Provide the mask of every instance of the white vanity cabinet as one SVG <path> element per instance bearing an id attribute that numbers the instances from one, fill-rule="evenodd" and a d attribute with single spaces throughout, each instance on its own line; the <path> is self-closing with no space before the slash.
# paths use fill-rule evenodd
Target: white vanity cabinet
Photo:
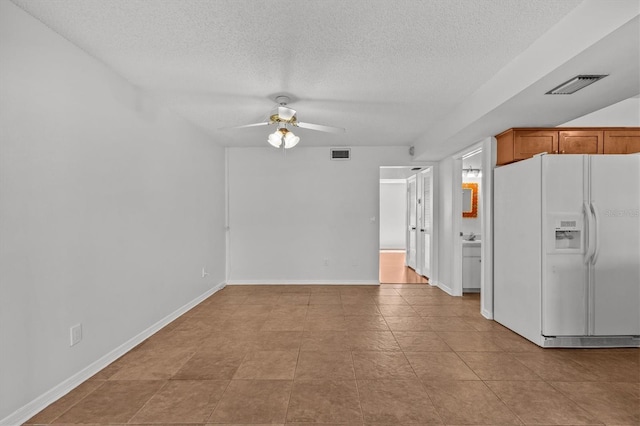
<path id="1" fill-rule="evenodd" d="M 464 241 L 462 251 L 463 256 L 462 261 L 462 269 L 463 267 L 462 275 L 463 291 L 470 292 L 479 292 L 481 284 L 481 243 L 478 241 Z"/>

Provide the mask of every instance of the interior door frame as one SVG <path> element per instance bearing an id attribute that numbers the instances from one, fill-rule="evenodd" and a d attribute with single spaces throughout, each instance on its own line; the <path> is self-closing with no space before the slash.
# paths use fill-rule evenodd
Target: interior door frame
<path id="1" fill-rule="evenodd" d="M 405 265 L 413 269 L 417 272 L 418 248 L 418 226 L 419 228 L 418 219 L 418 180 L 415 174 L 406 179 L 407 183 L 407 199 L 406 242 L 406 247 L 407 247 L 405 259 Z M 411 251 L 412 251 L 411 238 L 412 229 L 414 233 L 414 244 L 413 248 L 414 254 L 413 256 L 414 262 L 409 262 L 412 258 Z M 411 200 L 411 188 L 412 184 L 414 188 L 414 196 Z M 411 224 L 412 213 L 415 218 L 415 222 Z"/>
<path id="2" fill-rule="evenodd" d="M 432 219 L 433 231 L 431 243 L 432 253 L 432 275 L 429 279 L 429 285 L 433 286 L 437 286 L 438 280 L 438 253 L 439 249 L 438 232 L 436 232 L 439 226 L 439 213 L 436 207 L 439 202 L 438 173 L 438 163 L 434 162 L 413 162 L 409 163 L 387 164 L 380 165 L 379 168 L 387 167 L 388 168 L 408 168 L 419 167 L 422 169 L 431 168 L 432 172 L 432 202 L 433 210 Z M 378 248 L 380 247 L 379 230 L 378 232 Z M 376 259 L 379 271 L 379 255 Z M 378 178 L 377 186 L 380 186 L 380 179 Z M 407 230 L 410 227 L 407 221 Z M 408 249 L 408 240 L 405 245 Z M 380 215 L 380 210 L 378 212 L 378 218 Z M 420 172 L 418 170 L 416 174 Z M 408 235 L 408 231 L 405 235 Z M 379 210 L 379 202 L 378 209 Z"/>
<path id="3" fill-rule="evenodd" d="M 452 179 L 454 195 L 453 200 L 453 231 L 451 236 L 453 249 L 452 295 L 462 295 L 462 240 L 460 236 L 462 221 L 462 193 L 460 189 L 462 184 L 462 157 L 478 149 L 482 149 L 482 173 L 480 194 L 482 198 L 481 239 L 482 243 L 481 248 L 481 289 L 480 293 L 481 301 L 480 305 L 481 313 L 486 319 L 493 319 L 493 170 L 496 165 L 496 139 L 492 136 L 472 145 L 453 155 Z"/>
<path id="4" fill-rule="evenodd" d="M 433 279 L 434 263 L 434 251 L 433 247 L 434 231 L 434 192 L 436 187 L 434 183 L 435 175 L 433 166 L 431 166 L 425 168 L 417 173 L 418 187 L 420 194 L 421 203 L 419 203 L 420 214 L 420 218 L 417 237 L 417 245 L 420 249 L 419 251 L 420 255 L 417 259 L 416 265 L 418 273 L 423 276 L 429 278 L 430 283 Z M 431 224 L 430 237 L 429 260 L 430 270 L 427 276 L 424 264 L 425 259 L 424 252 L 424 241 L 425 233 L 421 230 L 425 228 L 425 200 L 424 196 L 425 190 L 424 186 L 425 176 L 428 172 L 430 179 L 430 199 L 431 197 L 430 210 Z"/>

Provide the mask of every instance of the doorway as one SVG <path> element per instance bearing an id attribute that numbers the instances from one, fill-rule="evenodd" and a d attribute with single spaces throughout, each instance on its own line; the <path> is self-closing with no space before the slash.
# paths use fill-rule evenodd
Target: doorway
<path id="1" fill-rule="evenodd" d="M 418 167 L 412 166 L 388 166 L 380 168 L 380 186 L 379 277 L 380 283 L 391 284 L 427 284 L 434 273 L 433 249 L 434 241 L 432 237 L 433 223 L 433 166 Z"/>

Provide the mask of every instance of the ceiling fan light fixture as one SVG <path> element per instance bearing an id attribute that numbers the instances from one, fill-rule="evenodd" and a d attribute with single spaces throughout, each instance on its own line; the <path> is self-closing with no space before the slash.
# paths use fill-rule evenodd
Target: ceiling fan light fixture
<path id="1" fill-rule="evenodd" d="M 289 131 L 287 131 L 287 132 L 284 136 L 284 148 L 287 149 L 292 148 L 296 146 L 300 140 L 300 138 Z"/>
<path id="2" fill-rule="evenodd" d="M 273 133 L 269 135 L 268 139 L 268 143 L 271 145 L 276 148 L 280 148 L 282 144 L 283 137 L 283 133 L 280 130 L 282 129 L 278 129 Z"/>

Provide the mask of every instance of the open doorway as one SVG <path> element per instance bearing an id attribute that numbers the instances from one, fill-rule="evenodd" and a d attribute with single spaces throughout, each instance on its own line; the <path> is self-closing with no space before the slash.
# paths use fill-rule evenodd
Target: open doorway
<path id="1" fill-rule="evenodd" d="M 379 281 L 384 284 L 428 284 L 433 262 L 433 241 L 431 234 L 433 226 L 432 201 L 432 167 L 393 166 L 395 167 L 380 167 L 380 212 Z"/>
<path id="2" fill-rule="evenodd" d="M 460 231 L 462 239 L 462 248 L 461 252 L 462 258 L 462 294 L 473 293 L 480 293 L 481 289 L 482 237 L 482 220 L 483 210 L 482 187 L 482 148 L 472 151 L 462 156 L 462 215 Z"/>

